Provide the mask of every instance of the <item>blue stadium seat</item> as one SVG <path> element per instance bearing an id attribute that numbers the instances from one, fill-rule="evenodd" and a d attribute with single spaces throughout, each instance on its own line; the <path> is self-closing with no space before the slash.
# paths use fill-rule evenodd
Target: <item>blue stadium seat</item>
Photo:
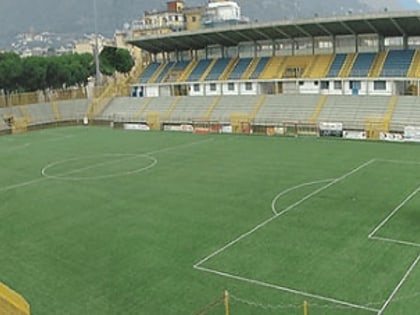
<path id="1" fill-rule="evenodd" d="M 266 66 L 270 58 L 271 57 L 262 57 L 259 62 L 254 71 L 251 75 L 250 78 L 253 79 L 258 79 L 261 74 Z"/>
<path id="2" fill-rule="evenodd" d="M 336 54 L 335 58 L 329 70 L 327 77 L 337 77 L 339 74 L 342 68 L 347 57 L 347 54 L 345 53 L 338 53 L 340 54 Z"/>
<path id="3" fill-rule="evenodd" d="M 367 77 L 374 61 L 376 57 L 377 53 L 373 52 L 364 52 L 358 54 L 356 59 L 353 65 L 353 67 L 350 73 L 351 78 L 352 77 Z"/>
<path id="4" fill-rule="evenodd" d="M 415 51 L 416 50 L 390 50 L 388 54 L 381 73 L 381 77 L 402 77 L 406 76 L 410 67 Z"/>
<path id="5" fill-rule="evenodd" d="M 165 77 L 168 73 L 170 69 L 172 69 L 173 66 L 174 68 L 175 62 L 170 62 L 168 63 L 167 63 L 162 71 L 159 75 L 157 79 L 156 78 L 156 83 L 161 83 Z"/>
<path id="6" fill-rule="evenodd" d="M 140 83 L 147 83 L 153 75 L 158 68 L 159 68 L 161 64 L 159 63 L 152 63 L 150 64 L 149 64 L 143 74 L 140 78 Z"/>
<path id="7" fill-rule="evenodd" d="M 235 80 L 240 79 L 246 70 L 249 66 L 252 60 L 252 58 L 243 58 L 241 59 L 240 59 L 234 68 L 229 77 L 230 80 Z"/>
<path id="8" fill-rule="evenodd" d="M 203 59 L 199 61 L 191 73 L 187 81 L 191 82 L 198 81 L 199 81 L 201 77 L 209 66 L 211 64 L 212 60 L 210 59 Z"/>
<path id="9" fill-rule="evenodd" d="M 221 58 L 217 60 L 210 72 L 206 78 L 206 81 L 213 81 L 218 80 L 229 64 L 231 60 L 231 58 Z"/>

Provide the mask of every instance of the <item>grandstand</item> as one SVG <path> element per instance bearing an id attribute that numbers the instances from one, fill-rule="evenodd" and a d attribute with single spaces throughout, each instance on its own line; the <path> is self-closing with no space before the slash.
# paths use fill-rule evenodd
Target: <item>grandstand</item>
<path id="1" fill-rule="evenodd" d="M 141 298 L 132 305 L 126 301 L 142 295 L 146 286 L 156 286 L 156 296 L 147 301 L 147 315 L 158 309 L 160 300 L 170 299 L 169 312 L 187 314 L 185 296 L 200 296 L 203 291 L 191 292 L 198 288 L 221 288 L 231 280 L 248 282 L 244 291 L 261 302 L 270 288 L 285 292 L 281 307 L 308 297 L 318 310 L 312 314 L 394 314 L 387 308 L 400 307 L 390 292 L 404 287 L 405 280 L 420 260 L 409 262 L 403 249 L 408 248 L 418 256 L 418 229 L 410 225 L 409 241 L 393 240 L 385 256 L 373 245 L 365 250 L 373 253 L 364 256 L 363 275 L 353 267 L 356 257 L 335 249 L 346 239 L 353 253 L 363 229 L 363 246 L 370 227 L 375 226 L 391 207 L 403 208 L 409 202 L 416 202 L 410 209 L 416 209 L 418 189 L 404 199 L 418 184 L 416 174 L 418 162 L 395 163 L 401 149 L 410 161 L 414 151 L 394 145 L 387 147 L 377 144 L 330 142 L 293 139 L 259 141 L 251 137 L 208 137 L 199 141 L 191 135 L 152 133 L 147 136 L 117 132 L 108 128 L 70 128 L 77 141 L 65 142 L 68 136 L 49 135 L 61 149 L 42 171 L 41 180 L 14 173 L 12 189 L 44 181 L 50 189 L 38 189 L 31 198 L 26 189 L 21 198 L 7 194 L 6 205 L 14 198 L 23 202 L 40 201 L 39 212 L 57 198 L 67 211 L 52 211 L 50 219 L 41 217 L 33 232 L 36 240 L 45 223 L 59 235 L 55 248 L 71 247 L 72 251 L 52 257 L 44 248 L 38 253 L 23 241 L 17 248 L 31 255 L 68 264 L 69 275 L 54 269 L 45 287 L 48 293 L 56 289 L 54 275 L 62 276 L 59 286 L 73 278 L 76 269 L 83 276 L 77 285 L 86 289 L 76 300 L 67 292 L 57 300 L 41 301 L 55 314 L 63 302 L 77 314 L 86 313 L 85 306 L 94 314 L 130 312 L 137 314 L 144 311 Z M 139 130 L 165 130 L 203 133 L 258 133 L 268 135 L 325 135 L 319 129 L 328 127 L 326 135 L 359 139 L 388 139 L 404 141 L 406 128 L 414 128 L 414 141 L 420 141 L 420 13 L 405 12 L 244 25 L 129 39 L 130 43 L 142 48 L 151 60 L 124 95 L 111 88 L 97 99 L 60 100 L 0 108 L 0 133 L 15 133 L 44 126 L 88 123 Z M 263 247 L 261 257 L 254 253 L 288 227 L 272 228 L 270 236 L 255 233 L 255 243 L 244 243 L 241 251 L 227 250 L 236 240 L 223 247 L 226 229 L 241 241 L 295 206 L 306 213 L 306 218 L 290 216 L 292 232 L 280 245 L 285 250 L 296 250 L 298 259 Z M 30 148 L 37 159 L 34 168 L 25 171 L 39 173 L 40 151 L 55 148 L 50 144 L 30 145 L 25 136 L 10 139 L 20 145 L 16 148 Z M 105 229 L 99 238 L 89 238 L 96 230 L 81 222 L 80 229 L 69 229 L 67 219 L 75 217 L 74 212 Z M 209 276 L 211 285 L 184 272 L 200 259 L 193 269 L 221 276 L 221 283 Z M 410 300 L 407 314 L 418 308 L 416 284 L 412 284 L 400 301 Z M 98 258 L 109 252 L 127 255 L 127 247 L 133 259 L 114 267 L 114 257 L 102 262 Z M 264 208 L 263 198 L 270 200 L 274 216 L 270 219 L 254 210 Z M 145 270 L 151 282 L 143 287 L 129 281 Z M 70 192 L 79 192 L 82 200 L 75 209 L 61 197 L 73 197 Z M 209 241 L 196 245 L 192 259 L 190 239 L 205 234 Z M 310 229 L 311 247 L 299 248 L 310 224 L 315 224 L 317 229 Z M 78 239 L 79 234 L 89 240 L 89 246 L 81 246 L 79 241 L 65 244 L 70 234 Z M 275 312 L 273 307 L 243 299 L 242 304 Z M 393 277 L 370 264 L 372 258 L 381 268 L 385 257 Z M 313 277 L 313 283 L 296 273 L 296 263 Z M 35 298 L 46 295 L 30 283 L 26 289 Z M 374 294 L 356 289 L 377 280 Z M 125 277 L 115 284 L 105 276 L 111 271 Z M 311 256 L 319 244 L 325 245 L 327 255 Z M 346 298 L 344 302 L 310 293 L 319 292 Z M 281 286 L 284 277 L 292 287 L 306 288 L 305 293 Z M 358 275 L 356 288 L 343 286 L 343 272 L 349 284 Z M 291 201 L 284 212 L 277 211 L 276 203 Z M 243 277 L 248 267 L 248 276 L 258 269 L 258 281 Z M 286 200 L 272 199 L 279 191 L 279 180 Z M 25 272 L 41 285 L 31 265 Z M 168 272 L 173 279 L 160 283 L 161 272 Z M 103 180 L 115 171 L 126 175 L 110 180 Z M 9 209 L 25 222 L 20 208 Z M 143 233 L 149 242 L 138 242 L 137 233 Z M 41 190 L 50 192 L 49 198 L 39 198 Z M 117 289 L 130 294 L 119 300 Z M 124 234 L 124 238 L 115 237 L 116 226 Z M 64 173 L 62 187 L 54 182 Z M 258 220 L 264 222 L 243 235 Z M 158 163 L 153 155 L 159 155 L 159 168 L 148 171 Z M 205 207 L 213 203 L 218 215 Z M 330 257 L 333 262 L 325 270 L 323 265 Z M 253 285 L 266 286 L 256 294 Z M 345 213 L 330 224 L 328 218 Z M 175 262 L 168 268 L 167 260 L 176 256 Z M 244 208 L 242 198 L 245 193 L 249 204 Z M 96 284 L 108 290 L 106 298 Z M 349 212 L 336 210 L 344 203 Z M 110 144 L 102 141 L 104 133 L 111 140 Z M 199 297 L 193 306 L 205 304 Z M 181 181 L 188 189 L 178 191 Z M 219 266 L 232 266 L 228 273 Z M 392 159 L 383 162 L 377 154 Z M 139 211 L 140 202 L 149 211 Z M 84 137 L 93 129 L 94 138 Z M 187 229 L 192 221 L 197 230 Z M 129 176 L 145 171 L 141 177 Z M 45 240 L 57 240 L 46 234 Z M 313 261 L 318 270 L 310 270 Z M 116 185 L 121 191 L 111 191 Z M 217 251 L 203 258 L 211 250 Z M 42 269 L 43 260 L 36 267 Z M 335 278 L 329 278 L 332 269 Z"/>
<path id="2" fill-rule="evenodd" d="M 305 20 L 290 28 L 289 22 L 265 23 L 183 33 L 143 38 L 128 38 L 129 42 L 142 48 L 153 62 L 148 64 L 132 86 L 131 98 L 127 95 L 118 97 L 106 96 L 92 118 L 99 121 L 125 121 L 147 123 L 151 116 L 158 117 L 162 123 L 189 123 L 199 120 L 212 120 L 227 125 L 231 123 L 232 115 L 243 114 L 257 124 L 281 124 L 287 122 L 311 123 L 338 122 L 350 129 L 364 131 L 368 120 L 383 122 L 385 131 L 402 132 L 407 125 L 417 125 L 417 118 L 412 107 L 408 110 L 408 104 L 415 104 L 420 95 L 420 24 L 417 12 L 387 13 L 369 16 L 359 16 Z M 27 123 L 29 127 L 60 122 L 79 121 L 88 115 L 90 100 L 63 101 L 14 107 L 3 112 Z M 7 125 L 3 122 L 1 128 L 7 131 Z M 395 103 L 390 101 L 393 96 L 397 97 Z M 400 37 L 399 45 L 394 41 Z"/>

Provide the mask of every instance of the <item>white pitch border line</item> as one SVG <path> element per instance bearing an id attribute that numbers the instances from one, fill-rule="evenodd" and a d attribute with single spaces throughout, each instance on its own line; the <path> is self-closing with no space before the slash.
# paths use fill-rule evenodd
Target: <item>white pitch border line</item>
<path id="1" fill-rule="evenodd" d="M 406 281 L 420 260 L 420 254 L 419 254 L 415 261 L 412 264 L 405 274 L 401 281 L 398 284 L 394 290 L 384 304 L 380 310 L 379 310 L 377 315 L 382 315 L 385 310 L 392 301 L 393 300 L 395 296 Z"/>
<path id="2" fill-rule="evenodd" d="M 276 216 L 278 213 L 276 208 L 276 204 L 279 198 L 283 196 L 292 191 L 296 190 L 300 188 L 317 184 L 321 183 L 330 182 L 331 182 L 335 179 L 324 179 L 326 180 L 321 180 L 304 183 L 287 189 L 278 194 L 273 200 L 271 206 L 272 211 Z"/>
<path id="3" fill-rule="evenodd" d="M 194 269 L 227 277 L 238 280 L 244 281 L 262 286 L 270 287 L 279 290 L 290 292 L 297 294 L 335 303 L 338 304 L 361 309 L 368 310 L 372 312 L 378 312 L 379 310 L 367 307 L 333 299 L 332 298 L 324 297 L 301 291 L 299 291 L 284 287 L 269 284 L 259 281 L 236 276 L 202 267 L 201 265 L 239 242 L 243 239 L 251 235 L 263 227 L 291 210 L 302 203 L 339 182 L 368 166 L 377 160 L 372 159 L 351 170 L 351 171 L 331 181 L 327 184 L 307 195 L 263 222 L 252 229 L 246 232 L 201 260 L 193 266 Z"/>
<path id="4" fill-rule="evenodd" d="M 294 294 L 303 296 L 336 304 L 346 307 L 350 308 L 354 308 L 376 313 L 377 313 L 381 310 L 377 309 L 348 302 L 318 295 L 289 288 L 257 280 L 247 278 L 207 268 L 198 266 L 194 266 L 195 269 L 206 272 L 229 278 L 256 285 L 274 289 Z"/>
<path id="5" fill-rule="evenodd" d="M 390 221 L 392 217 L 412 199 L 415 197 L 420 190 L 420 186 L 419 186 L 394 209 L 368 236 L 369 238 L 373 238 L 378 231 Z"/>

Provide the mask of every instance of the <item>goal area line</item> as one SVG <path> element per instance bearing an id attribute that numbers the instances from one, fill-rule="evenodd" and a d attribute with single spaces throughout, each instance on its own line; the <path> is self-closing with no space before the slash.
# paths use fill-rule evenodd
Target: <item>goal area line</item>
<path id="1" fill-rule="evenodd" d="M 218 249 L 195 264 L 193 268 L 200 271 L 227 278 L 281 291 L 319 300 L 335 304 L 339 307 L 358 309 L 381 315 L 391 303 L 420 261 L 420 253 L 404 274 L 404 276 L 393 290 L 390 296 L 385 300 L 375 303 L 369 303 L 369 305 L 362 305 L 343 300 L 303 291 L 288 287 L 269 283 L 262 281 L 228 273 L 202 266 L 207 262 L 241 241 L 295 208 L 323 191 L 340 182 L 352 175 L 376 162 L 383 163 L 405 164 L 420 165 L 420 162 L 413 161 L 377 159 L 371 159 L 339 177 L 335 179 L 329 179 L 306 183 L 290 188 L 279 194 L 273 199 L 272 206 L 273 215 L 250 230 L 242 234 L 222 247 Z M 376 233 L 407 203 L 416 196 L 420 190 L 420 186 L 407 197 L 382 221 L 373 230 L 367 237 L 372 240 L 393 243 L 397 245 L 402 245 L 420 248 L 420 244 L 401 240 L 376 236 Z M 281 211 L 277 211 L 273 205 L 277 199 L 289 191 L 314 184 L 316 183 L 326 183 L 326 184 L 298 200 Z M 384 304 L 379 308 L 371 307 L 378 304 Z"/>

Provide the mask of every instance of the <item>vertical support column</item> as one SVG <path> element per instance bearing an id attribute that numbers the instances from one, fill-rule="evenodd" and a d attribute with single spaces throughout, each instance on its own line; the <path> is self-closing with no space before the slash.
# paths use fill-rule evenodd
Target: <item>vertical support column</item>
<path id="1" fill-rule="evenodd" d="M 272 40 L 272 56 L 275 56 L 276 54 L 276 41 L 274 40 Z"/>
<path id="2" fill-rule="evenodd" d="M 379 35 L 378 38 L 378 52 L 382 52 L 385 51 L 385 37 L 381 35 Z"/>
<path id="3" fill-rule="evenodd" d="M 337 43 L 336 42 L 336 37 L 334 34 L 332 37 L 332 46 L 333 54 L 336 54 Z"/>
<path id="4" fill-rule="evenodd" d="M 358 53 L 359 51 L 359 39 L 358 35 L 355 35 L 355 52 Z"/>
<path id="5" fill-rule="evenodd" d="M 296 43 L 294 39 L 291 39 L 292 43 L 292 56 L 296 55 L 295 54 L 295 49 Z"/>
<path id="6" fill-rule="evenodd" d="M 258 47 L 257 49 L 258 45 L 256 41 L 254 41 L 254 42 L 254 58 L 258 56 Z"/>
<path id="7" fill-rule="evenodd" d="M 312 55 L 315 55 L 315 44 L 316 42 L 314 37 L 311 38 L 312 44 Z"/>
<path id="8" fill-rule="evenodd" d="M 409 36 L 405 35 L 403 37 L 403 47 L 404 49 L 408 49 L 408 37 Z"/>
<path id="9" fill-rule="evenodd" d="M 225 47 L 223 46 L 221 46 L 221 57 L 224 58 L 225 58 Z"/>

